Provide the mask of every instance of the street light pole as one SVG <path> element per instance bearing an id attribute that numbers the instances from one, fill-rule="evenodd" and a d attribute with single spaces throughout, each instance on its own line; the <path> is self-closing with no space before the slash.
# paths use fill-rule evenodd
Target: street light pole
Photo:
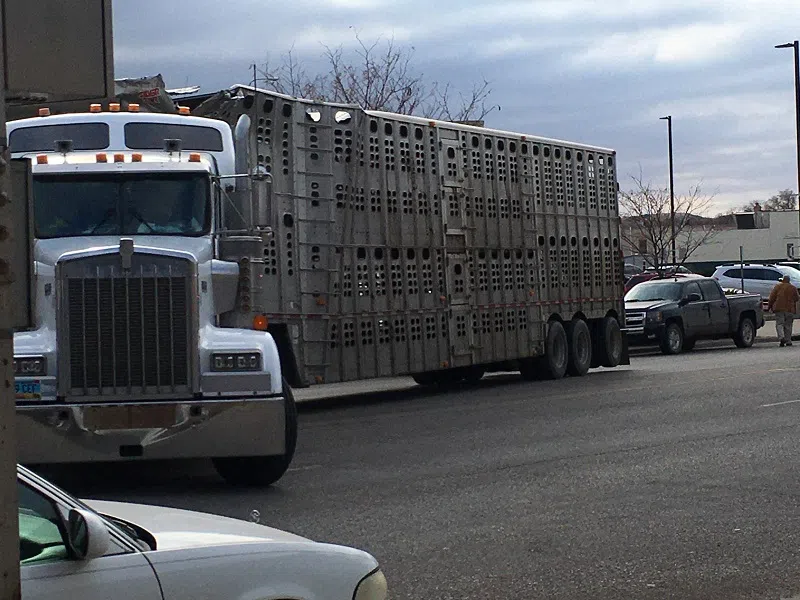
<path id="1" fill-rule="evenodd" d="M 775 48 L 793 48 L 794 52 L 794 68 L 795 90 L 796 116 L 797 171 L 798 189 L 798 194 L 800 194 L 800 42 L 796 39 L 795 41 L 775 46 Z M 798 235 L 800 238 L 800 196 L 798 196 Z"/>
<path id="2" fill-rule="evenodd" d="M 673 267 L 677 266 L 676 247 L 675 212 L 674 187 L 673 152 L 672 129 L 672 116 L 660 117 L 660 120 L 666 120 L 668 124 L 668 142 L 669 164 L 670 205 L 671 239 L 671 245 L 672 263 Z"/>

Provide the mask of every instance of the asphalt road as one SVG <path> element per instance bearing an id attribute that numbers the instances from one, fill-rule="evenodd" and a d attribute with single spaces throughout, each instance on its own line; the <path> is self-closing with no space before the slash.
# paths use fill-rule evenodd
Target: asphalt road
<path id="1" fill-rule="evenodd" d="M 316 539 L 353 545 L 372 552 L 383 564 L 394 599 L 670 598 L 771 599 L 800 597 L 800 486 L 795 465 L 800 447 L 800 346 L 782 349 L 770 343 L 747 350 L 700 350 L 678 357 L 645 356 L 626 368 L 596 371 L 584 378 L 529 384 L 507 375 L 488 378 L 476 386 L 435 394 L 415 388 L 304 406 L 300 416 L 300 440 L 293 468 L 276 487 L 266 490 L 229 489 L 205 463 L 70 469 L 57 478 L 66 488 L 85 496 L 161 504 L 245 518 L 253 508 L 260 511 L 263 522 Z"/>

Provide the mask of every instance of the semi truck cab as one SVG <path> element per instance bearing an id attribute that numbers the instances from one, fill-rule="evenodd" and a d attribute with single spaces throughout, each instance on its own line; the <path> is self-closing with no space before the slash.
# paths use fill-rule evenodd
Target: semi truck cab
<path id="1" fill-rule="evenodd" d="M 94 106 L 86 114 L 48 115 L 8 123 L 9 142 L 14 158 L 25 158 L 31 162 L 35 274 L 35 327 L 15 334 L 15 383 L 18 411 L 19 460 L 23 463 L 85 462 L 163 458 L 212 458 L 219 473 L 232 483 L 271 484 L 282 476 L 292 459 L 296 437 L 296 413 L 290 388 L 284 385 L 276 346 L 263 321 L 255 317 L 251 328 L 221 327 L 221 317 L 236 308 L 239 285 L 239 265 L 219 258 L 218 241 L 224 226 L 226 191 L 234 188 L 235 153 L 231 129 L 225 122 L 182 115 L 151 115 L 111 105 L 108 113 Z"/>

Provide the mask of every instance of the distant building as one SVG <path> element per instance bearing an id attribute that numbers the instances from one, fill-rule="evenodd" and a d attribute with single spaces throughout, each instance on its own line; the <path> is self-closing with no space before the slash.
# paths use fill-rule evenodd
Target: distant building
<path id="1" fill-rule="evenodd" d="M 779 262 L 800 257 L 800 241 L 797 211 L 763 211 L 757 203 L 753 212 L 735 213 L 730 216 L 731 222 L 715 233 L 711 239 L 693 252 L 686 262 L 687 266 L 697 271 L 713 270 L 717 264 L 740 261 L 740 246 L 746 262 Z"/>

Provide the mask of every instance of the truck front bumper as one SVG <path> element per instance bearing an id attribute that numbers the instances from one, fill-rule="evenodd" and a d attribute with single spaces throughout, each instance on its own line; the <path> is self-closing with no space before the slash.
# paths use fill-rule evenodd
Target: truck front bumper
<path id="1" fill-rule="evenodd" d="M 284 398 L 279 395 L 268 397 L 227 398 L 223 399 L 116 403 L 56 403 L 44 405 L 18 405 L 16 413 L 18 461 L 23 464 L 38 464 L 149 459 L 202 458 L 233 456 L 266 456 L 283 454 L 285 443 L 285 417 Z"/>
<path id="2" fill-rule="evenodd" d="M 626 335 L 631 346 L 651 345 L 659 342 L 661 339 L 665 330 L 665 326 L 662 322 L 655 324 L 645 324 L 640 326 L 625 329 Z"/>

